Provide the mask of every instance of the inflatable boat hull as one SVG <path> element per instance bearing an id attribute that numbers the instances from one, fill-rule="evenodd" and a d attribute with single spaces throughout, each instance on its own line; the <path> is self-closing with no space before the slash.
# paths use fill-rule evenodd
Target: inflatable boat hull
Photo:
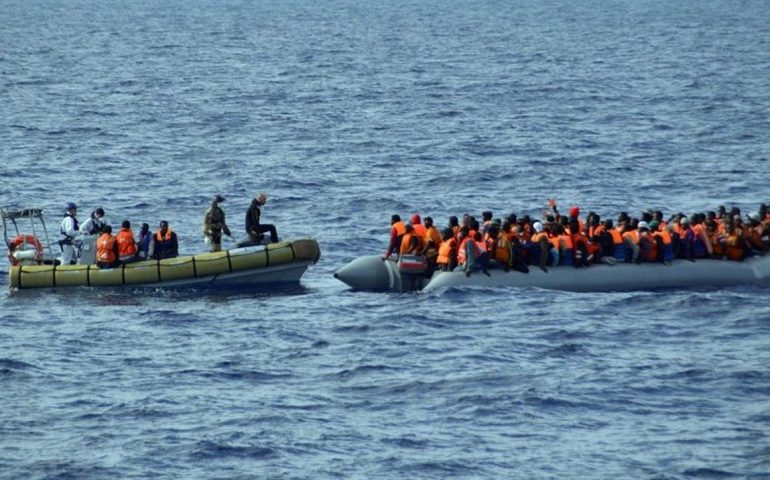
<path id="1" fill-rule="evenodd" d="M 491 287 L 530 287 L 577 292 L 644 290 L 675 288 L 723 287 L 748 284 L 770 285 L 770 257 L 755 257 L 742 262 L 704 259 L 693 262 L 678 259 L 669 266 L 661 264 L 617 264 L 613 266 L 601 264 L 582 269 L 567 267 L 549 268 L 547 273 L 536 267 L 530 267 L 529 273 L 523 273 L 512 270 L 508 272 L 498 269 L 489 269 L 489 276 L 477 270 L 469 278 L 462 272 L 437 272 L 429 279 L 399 274 L 395 261 L 375 256 L 359 257 L 335 273 L 335 277 L 356 289 L 362 290 L 402 292 L 414 290 L 434 291 L 441 288 L 474 286 Z"/>
<path id="2" fill-rule="evenodd" d="M 79 286 L 102 287 L 115 287 L 122 286 L 164 288 L 206 288 L 213 287 L 242 288 L 265 287 L 275 284 L 297 283 L 307 268 L 318 260 L 320 252 L 317 242 L 309 238 L 255 247 L 251 247 L 159 260 L 151 260 L 125 264 L 115 268 L 100 268 L 95 265 L 77 265 L 57 266 L 53 265 L 13 266 L 8 277 L 11 289 L 75 287 Z"/>

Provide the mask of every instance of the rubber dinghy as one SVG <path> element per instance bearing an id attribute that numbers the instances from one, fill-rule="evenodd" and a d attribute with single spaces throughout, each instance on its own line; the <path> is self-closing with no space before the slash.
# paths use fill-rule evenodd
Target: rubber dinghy
<path id="1" fill-rule="evenodd" d="M 489 269 L 489 277 L 480 271 L 474 271 L 469 278 L 462 272 L 437 272 L 429 279 L 419 276 L 400 274 L 396 262 L 390 259 L 384 260 L 379 256 L 364 256 L 356 259 L 336 272 L 333 276 L 357 290 L 405 292 L 414 290 L 431 291 L 448 287 L 480 286 L 485 287 L 529 287 L 578 292 L 645 290 L 675 288 L 724 287 L 747 284 L 770 285 L 770 256 L 750 258 L 742 262 L 723 260 L 700 259 L 695 262 L 676 260 L 669 266 L 655 263 L 631 264 L 620 263 L 612 266 L 600 264 L 578 269 L 566 266 L 549 268 L 547 273 L 536 267 L 530 267 L 529 274 L 512 270 L 508 272 L 498 269 Z"/>
<path id="2" fill-rule="evenodd" d="M 9 281 L 11 289 L 52 288 L 86 286 L 101 287 L 132 286 L 136 287 L 183 288 L 262 288 L 277 284 L 298 282 L 308 267 L 318 261 L 320 254 L 318 243 L 313 239 L 300 239 L 261 246 L 246 247 L 216 252 L 158 260 L 150 260 L 125 264 L 115 268 L 101 269 L 95 265 L 25 265 L 13 266 L 9 274 Z"/>

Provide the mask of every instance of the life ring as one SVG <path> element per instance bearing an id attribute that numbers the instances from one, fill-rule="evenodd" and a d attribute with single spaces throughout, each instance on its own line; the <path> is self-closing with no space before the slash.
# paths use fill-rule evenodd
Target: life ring
<path id="1" fill-rule="evenodd" d="M 9 260 L 12 265 L 19 265 L 21 261 L 31 260 L 38 264 L 42 263 L 43 257 L 43 249 L 42 245 L 35 235 L 27 234 L 20 234 L 9 243 L 9 250 L 8 254 Z"/>

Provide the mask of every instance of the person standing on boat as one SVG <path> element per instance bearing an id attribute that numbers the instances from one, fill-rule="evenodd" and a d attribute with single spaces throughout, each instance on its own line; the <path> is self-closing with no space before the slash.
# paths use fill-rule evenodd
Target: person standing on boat
<path id="1" fill-rule="evenodd" d="M 168 258 L 173 258 L 178 256 L 178 244 L 177 235 L 169 227 L 168 221 L 162 220 L 159 225 L 159 229 L 156 232 L 153 238 L 152 258 L 158 260 Z"/>
<path id="2" fill-rule="evenodd" d="M 221 250 L 221 246 L 222 232 L 229 237 L 231 236 L 230 230 L 226 223 L 225 217 L 225 213 L 221 207 L 219 207 L 219 203 L 224 202 L 225 198 L 220 195 L 215 195 L 212 200 L 212 205 L 205 213 L 204 217 L 203 230 L 204 235 L 210 243 L 212 252 L 216 252 Z"/>
<path id="3" fill-rule="evenodd" d="M 98 235 L 107 224 L 105 217 L 105 212 L 103 208 L 99 207 L 91 213 L 90 217 L 81 225 L 79 230 L 81 235 Z"/>
<path id="4" fill-rule="evenodd" d="M 267 197 L 265 193 L 261 193 L 253 199 L 247 211 L 245 219 L 246 232 L 249 236 L 252 242 L 256 244 L 262 240 L 264 232 L 269 232 L 271 237 L 270 240 L 272 244 L 278 242 L 278 234 L 275 226 L 271 224 L 260 224 L 261 209 L 266 203 Z"/>
<path id="5" fill-rule="evenodd" d="M 77 205 L 70 201 L 65 208 L 65 214 L 62 220 L 60 230 L 60 236 L 58 242 L 62 251 L 62 253 L 59 259 L 61 265 L 69 265 L 74 263 L 76 254 L 74 249 L 73 242 L 79 233 L 79 224 L 76 217 L 77 211 Z"/>

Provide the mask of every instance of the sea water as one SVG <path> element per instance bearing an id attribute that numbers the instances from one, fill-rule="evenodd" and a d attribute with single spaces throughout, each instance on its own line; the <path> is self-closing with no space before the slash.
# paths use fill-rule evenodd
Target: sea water
<path id="1" fill-rule="evenodd" d="M 676 2 L 654 0 L 520 1 L 186 1 L 2 0 L 0 9 L 0 205 L 42 206 L 54 237 L 66 202 L 78 202 L 80 220 L 101 205 L 113 225 L 169 222 L 186 254 L 204 251 L 200 222 L 213 194 L 222 193 L 229 226 L 241 237 L 249 201 L 262 190 L 269 195 L 262 221 L 276 224 L 281 238 L 315 237 L 323 255 L 296 287 L 262 292 L 187 292 L 81 289 L 0 294 L 0 478 L 770 478 L 770 291 L 752 286 L 707 290 L 577 294 L 533 289 L 464 289 L 405 295 L 351 292 L 331 274 L 356 256 L 385 252 L 391 214 L 431 216 L 442 227 L 450 216 L 491 210 L 500 218 L 512 212 L 539 216 L 549 198 L 609 217 L 654 208 L 669 214 L 738 206 L 747 214 L 770 198 L 770 5 L 761 0 Z M 1 263 L 0 283 L 6 283 L 9 265 Z"/>

